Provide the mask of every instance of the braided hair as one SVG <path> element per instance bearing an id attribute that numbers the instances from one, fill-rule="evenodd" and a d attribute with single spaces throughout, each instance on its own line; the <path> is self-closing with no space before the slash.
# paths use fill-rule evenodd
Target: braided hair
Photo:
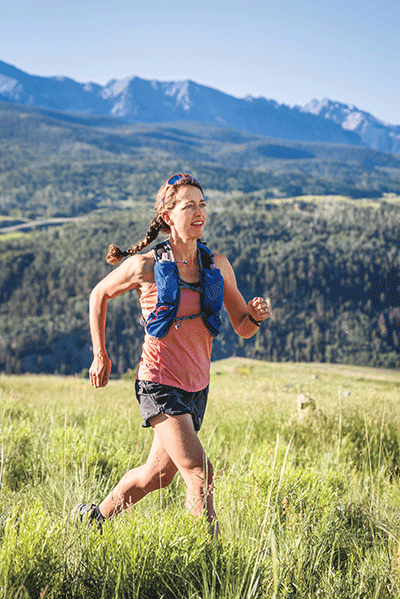
<path id="1" fill-rule="evenodd" d="M 189 176 L 183 176 L 180 180 L 169 186 L 166 182 L 158 191 L 155 204 L 155 209 L 156 215 L 151 222 L 148 230 L 143 240 L 137 244 L 124 251 L 114 244 L 110 245 L 105 259 L 110 264 L 117 264 L 122 258 L 133 255 L 139 252 L 157 238 L 160 231 L 167 234 L 170 232 L 170 227 L 164 220 L 161 215 L 164 210 L 172 210 L 176 204 L 176 197 L 178 190 L 182 187 L 190 185 L 198 188 L 203 194 L 203 190 L 198 181 Z"/>

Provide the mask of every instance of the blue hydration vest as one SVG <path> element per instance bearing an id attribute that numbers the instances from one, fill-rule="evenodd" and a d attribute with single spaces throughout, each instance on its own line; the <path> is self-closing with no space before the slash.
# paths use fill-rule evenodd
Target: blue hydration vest
<path id="1" fill-rule="evenodd" d="M 155 256 L 154 274 L 157 291 L 157 303 L 154 309 L 144 322 L 147 333 L 153 337 L 161 338 L 166 335 L 173 324 L 179 322 L 174 326 L 179 327 L 183 320 L 196 318 L 201 316 L 205 325 L 212 336 L 216 337 L 219 333 L 221 322 L 219 314 L 223 303 L 224 289 L 224 281 L 220 271 L 215 266 L 211 251 L 201 243 L 197 241 L 200 272 L 200 313 L 180 318 L 176 316 L 180 305 L 181 287 L 181 280 L 179 271 L 171 250 L 168 240 L 153 247 L 154 258 Z"/>

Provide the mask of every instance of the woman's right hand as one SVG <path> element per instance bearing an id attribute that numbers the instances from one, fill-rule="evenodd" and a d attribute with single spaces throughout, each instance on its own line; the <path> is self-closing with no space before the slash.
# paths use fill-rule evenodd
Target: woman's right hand
<path id="1" fill-rule="evenodd" d="M 107 354 L 103 354 L 94 357 L 93 361 L 89 370 L 90 382 L 93 387 L 97 388 L 106 386 L 108 382 L 111 369 L 111 361 Z"/>

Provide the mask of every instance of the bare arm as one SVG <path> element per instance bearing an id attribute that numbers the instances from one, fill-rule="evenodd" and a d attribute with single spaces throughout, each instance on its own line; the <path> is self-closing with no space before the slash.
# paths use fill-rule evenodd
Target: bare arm
<path id="1" fill-rule="evenodd" d="M 107 354 L 105 343 L 105 328 L 107 308 L 107 301 L 112 298 L 132 289 L 138 288 L 143 280 L 143 273 L 149 269 L 149 256 L 147 254 L 128 258 L 118 267 L 111 272 L 95 286 L 90 295 L 89 310 L 89 316 L 94 358 L 89 371 L 91 385 L 95 387 L 103 387 L 107 385 L 111 369 L 111 362 Z"/>
<path id="2" fill-rule="evenodd" d="M 249 338 L 255 334 L 259 327 L 250 320 L 249 315 L 256 321 L 260 322 L 266 319 L 270 316 L 269 303 L 266 299 L 259 297 L 255 297 L 246 304 L 244 299 L 237 286 L 236 278 L 232 267 L 226 257 L 217 253 L 214 258 L 216 266 L 220 269 L 224 279 L 224 304 L 233 327 L 236 333 L 243 338 Z"/>

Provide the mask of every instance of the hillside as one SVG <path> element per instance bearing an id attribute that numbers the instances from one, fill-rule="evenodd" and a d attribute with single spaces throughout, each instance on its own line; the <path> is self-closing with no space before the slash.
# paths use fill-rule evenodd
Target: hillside
<path id="1" fill-rule="evenodd" d="M 272 316 L 249 342 L 236 337 L 224 312 L 222 332 L 213 345 L 213 360 L 235 355 L 273 361 L 294 361 L 343 363 L 400 369 L 400 265 L 398 247 L 400 232 L 400 206 L 396 203 L 355 201 L 337 198 L 328 199 L 306 198 L 283 201 L 267 201 L 253 193 L 222 200 L 217 210 L 210 209 L 205 240 L 211 248 L 227 255 L 234 267 L 239 287 L 247 301 L 256 295 L 271 297 Z M 77 373 L 89 366 L 91 359 L 88 325 L 88 296 L 95 283 L 111 269 L 103 259 L 109 243 L 114 242 L 126 248 L 142 238 L 150 218 L 131 211 L 121 211 L 114 214 L 88 215 L 72 224 L 16 237 L 0 236 L 1 255 L 0 260 L 0 368 L 8 373 L 29 372 Z M 107 344 L 115 374 L 121 375 L 138 362 L 143 334 L 139 321 L 138 301 L 132 292 L 110 301 L 107 320 Z"/>
<path id="2" fill-rule="evenodd" d="M 77 373 L 88 367 L 91 358 L 87 313 L 88 296 L 93 285 L 110 270 L 103 257 L 110 241 L 127 247 L 142 237 L 151 218 L 154 196 L 160 184 L 173 172 L 192 172 L 203 183 L 210 213 L 206 240 L 213 249 L 225 253 L 234 265 L 240 289 L 247 299 L 254 295 L 270 296 L 274 310 L 270 321 L 248 342 L 237 339 L 224 315 L 223 332 L 214 345 L 214 360 L 234 354 L 275 361 L 314 361 L 400 367 L 399 268 L 400 209 L 395 196 L 400 194 L 400 159 L 393 155 L 353 146 L 277 140 L 197 123 L 133 125 L 107 118 L 79 116 L 4 103 L 0 107 L 0 369 L 9 372 L 38 372 Z M 109 349 L 117 375 L 137 364 L 143 331 L 138 323 L 138 305 L 130 293 L 111 303 L 108 315 Z"/>
<path id="3" fill-rule="evenodd" d="M 353 198 L 382 196 L 389 193 L 400 194 L 400 159 L 393 155 L 355 146 L 285 141 L 237 132 L 226 128 L 195 123 L 134 125 L 101 117 L 85 117 L 32 108 L 20 107 L 14 104 L 0 103 L 0 213 L 14 223 L 40 218 L 77 216 L 95 211 L 103 211 L 151 202 L 160 183 L 172 172 L 195 172 L 209 193 L 258 192 L 266 199 L 300 195 L 345 195 Z"/>

